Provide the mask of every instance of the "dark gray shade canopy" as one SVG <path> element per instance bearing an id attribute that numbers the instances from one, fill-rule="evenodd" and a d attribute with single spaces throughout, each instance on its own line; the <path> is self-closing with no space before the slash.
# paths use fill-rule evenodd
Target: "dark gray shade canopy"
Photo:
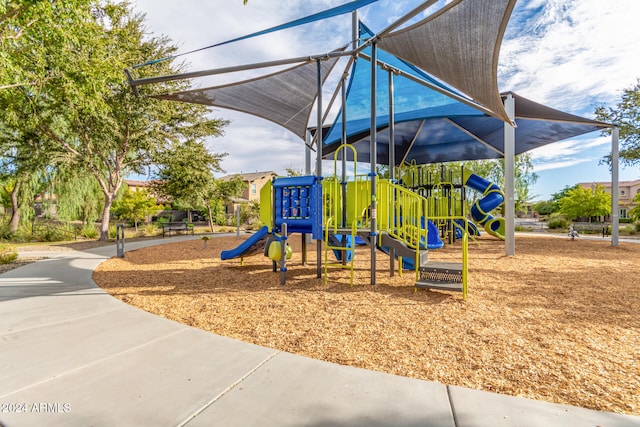
<path id="1" fill-rule="evenodd" d="M 497 80 L 497 66 L 500 47 L 507 24 L 517 0 L 454 0 L 436 13 L 409 27 L 381 37 L 378 43 L 380 48 L 418 67 L 466 94 L 492 112 L 495 117 L 510 122 L 499 95 Z"/>
<path id="2" fill-rule="evenodd" d="M 225 85 L 153 96 L 153 98 L 201 104 L 239 111 L 260 117 L 282 126 L 304 139 L 307 126 L 317 93 L 317 60 L 310 60 L 299 65 L 261 77 Z M 339 58 L 335 56 L 321 61 L 323 82 Z"/>

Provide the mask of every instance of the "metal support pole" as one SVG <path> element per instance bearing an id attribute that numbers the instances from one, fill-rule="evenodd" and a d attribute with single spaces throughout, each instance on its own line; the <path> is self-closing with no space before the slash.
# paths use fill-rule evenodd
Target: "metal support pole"
<path id="1" fill-rule="evenodd" d="M 358 48 L 359 30 L 359 21 L 357 9 L 352 12 L 352 50 L 355 50 L 354 51 Z"/>
<path id="2" fill-rule="evenodd" d="M 124 224 L 117 224 L 116 227 L 116 247 L 117 257 L 120 258 L 124 258 L 124 242 L 125 244 L 124 235 Z"/>
<path id="3" fill-rule="evenodd" d="M 370 230 L 371 252 L 371 264 L 370 268 L 371 280 L 371 285 L 376 285 L 376 263 L 377 241 L 377 173 L 376 169 L 377 159 L 377 95 L 377 44 L 375 40 L 371 46 L 371 113 L 370 136 L 370 158 L 371 170 L 370 174 L 371 184 Z"/>
<path id="4" fill-rule="evenodd" d="M 286 264 L 286 260 L 287 238 L 288 240 L 287 231 L 287 224 L 283 222 L 282 226 L 282 230 L 281 249 L 280 270 L 281 274 L 280 284 L 285 286 L 286 280 L 286 270 L 287 272 Z"/>
<path id="5" fill-rule="evenodd" d="M 236 210 L 236 219 L 237 225 L 236 234 L 236 238 L 239 239 L 240 237 L 240 223 L 241 213 L 241 209 L 240 205 L 237 205 Z"/>
<path id="6" fill-rule="evenodd" d="M 515 129 L 510 123 L 504 123 L 504 152 L 505 174 L 505 200 L 504 204 L 505 220 L 505 256 L 511 256 L 515 255 L 515 185 L 514 174 L 515 152 Z M 508 94 L 505 100 L 505 109 L 510 119 L 514 122 L 515 116 L 515 100 L 511 94 Z"/>
<path id="7" fill-rule="evenodd" d="M 348 228 L 347 221 L 347 159 L 346 159 L 348 151 L 346 147 L 342 147 L 341 172 L 341 181 L 340 185 L 341 191 L 341 221 L 340 228 Z M 341 82 L 342 114 L 342 119 L 341 128 L 342 131 L 341 140 L 342 145 L 347 143 L 346 114 L 346 80 L 344 77 Z M 344 249 L 343 254 L 346 254 L 347 242 L 346 234 L 341 241 L 341 245 Z M 343 266 L 346 266 L 347 262 L 347 257 L 344 255 L 341 257 Z M 351 243 L 355 246 L 355 241 Z"/>
<path id="8" fill-rule="evenodd" d="M 388 71 L 389 99 L 389 150 L 388 155 L 389 177 L 392 182 L 396 181 L 395 180 L 395 116 L 394 91 L 394 80 L 392 71 Z"/>
<path id="9" fill-rule="evenodd" d="M 616 125 L 612 130 L 612 154 L 611 158 L 612 166 L 612 191 L 611 189 L 612 201 L 612 246 L 619 246 L 619 129 Z"/>
<path id="10" fill-rule="evenodd" d="M 322 97 L 322 67 L 321 60 L 317 59 L 317 106 L 316 151 L 316 175 L 321 182 L 322 178 L 322 147 L 323 143 L 322 138 L 322 118 L 323 114 Z M 317 263 L 317 278 L 322 278 L 322 242 L 320 239 L 316 241 Z"/>
<path id="11" fill-rule="evenodd" d="M 307 176 L 311 175 L 311 150 L 310 146 L 312 139 L 310 132 L 307 130 L 306 134 L 305 155 L 305 167 L 304 172 Z"/>
<path id="12" fill-rule="evenodd" d="M 347 159 L 346 159 L 348 151 L 344 146 L 342 149 L 341 170 L 342 207 L 342 222 L 340 227 L 344 228 L 347 227 L 346 204 L 346 190 L 347 170 L 346 172 L 347 164 Z M 342 140 L 341 142 L 343 145 L 347 143 L 346 114 L 346 83 L 344 77 L 341 82 L 342 108 Z M 355 170 L 353 174 L 357 174 Z"/>

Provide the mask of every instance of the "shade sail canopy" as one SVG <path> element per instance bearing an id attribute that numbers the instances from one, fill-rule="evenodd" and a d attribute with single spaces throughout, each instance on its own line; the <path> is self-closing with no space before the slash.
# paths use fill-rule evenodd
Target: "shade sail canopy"
<path id="1" fill-rule="evenodd" d="M 225 85 L 158 95 L 153 98 L 201 104 L 239 111 L 257 116 L 271 121 L 289 130 L 304 140 L 308 122 L 318 90 L 317 77 L 317 60 L 311 60 L 296 66 L 261 77 Z M 321 61 L 323 83 L 339 58 L 335 56 Z"/>
<path id="2" fill-rule="evenodd" d="M 408 63 L 379 48 L 377 54 L 379 66 L 386 71 L 377 72 L 376 91 L 376 121 L 379 127 L 386 127 L 390 124 L 389 109 L 390 97 L 392 97 L 394 108 L 394 120 L 397 127 L 400 123 L 428 118 L 485 116 L 486 110 L 452 87 Z M 349 140 L 357 140 L 369 134 L 371 110 L 371 61 L 361 58 L 352 66 L 346 97 L 346 103 L 341 109 L 333 125 L 324 139 L 323 153 L 330 153 L 342 143 L 343 114 L 345 118 L 346 134 Z M 361 22 L 359 28 L 361 41 L 370 39 L 374 34 Z M 363 49 L 364 58 L 370 57 L 371 47 Z M 391 84 L 393 84 L 393 94 L 389 93 Z M 404 125 L 405 130 L 412 125 Z"/>
<path id="3" fill-rule="evenodd" d="M 380 38 L 377 45 L 382 49 L 417 66 L 428 73 L 456 88 L 490 110 L 494 116 L 508 122 L 509 118 L 500 99 L 497 81 L 497 66 L 500 47 L 507 24 L 517 0 L 454 0 L 436 13 L 413 25 Z"/>
<path id="4" fill-rule="evenodd" d="M 482 115 L 452 116 L 416 119 L 396 124 L 394 145 L 396 165 L 406 162 L 414 162 L 421 164 L 443 162 L 502 158 L 504 154 L 504 122 L 493 117 Z M 600 130 L 611 125 L 562 112 L 527 99 L 514 93 L 510 93 L 515 99 L 515 121 L 517 126 L 515 132 L 515 153 L 519 154 L 561 140 Z M 351 136 L 347 142 L 353 145 L 356 150 L 359 161 L 368 162 L 370 158 L 370 138 L 367 131 Z M 388 164 L 389 154 L 389 126 L 380 126 L 377 138 L 377 158 L 379 164 Z M 351 151 L 347 150 L 351 161 Z M 325 156 L 331 151 L 326 149 Z"/>

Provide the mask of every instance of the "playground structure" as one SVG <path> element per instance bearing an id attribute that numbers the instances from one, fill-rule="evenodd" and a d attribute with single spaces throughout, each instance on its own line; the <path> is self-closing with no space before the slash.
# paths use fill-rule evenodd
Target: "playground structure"
<path id="1" fill-rule="evenodd" d="M 371 182 L 368 175 L 354 173 L 348 180 L 343 172 L 339 177 L 337 155 L 342 150 L 354 150 L 347 144 L 334 154 L 334 174 L 323 179 L 313 176 L 283 177 L 275 178 L 261 189 L 261 221 L 266 225 L 236 248 L 221 252 L 222 260 L 242 257 L 262 251 L 272 260 L 274 272 L 280 269 L 282 285 L 286 279 L 287 240 L 292 233 L 302 233 L 302 262 L 306 263 L 306 234 L 323 243 L 323 282 L 328 284 L 330 268 L 349 269 L 351 286 L 354 278 L 355 245 L 367 245 L 390 256 L 390 274 L 394 275 L 396 259 L 400 269 L 413 270 L 416 275 L 415 288 L 461 291 L 466 299 L 468 288 L 468 238 L 480 234 L 474 224 L 468 220 L 465 186 L 481 191 L 484 196 L 471 206 L 471 212 L 475 219 L 495 236 L 500 237 L 496 230 L 501 218 L 492 217 L 488 212 L 500 206 L 502 194 L 495 184 L 461 169 L 456 179 L 452 169 L 442 171 L 437 180 L 423 167 L 413 165 L 399 170 L 400 184 L 388 179 L 379 179 L 377 212 L 372 210 L 369 198 Z M 429 259 L 429 252 L 442 248 L 445 244 L 443 239 L 454 245 L 460 239 L 460 262 L 440 262 Z M 378 239 L 371 239 L 370 224 L 374 214 L 377 220 L 379 233 Z M 357 156 L 354 152 L 353 171 L 357 171 Z M 447 176 L 449 181 L 440 178 Z"/>
<path id="2" fill-rule="evenodd" d="M 316 153 L 315 176 L 276 179 L 262 201 L 266 229 L 249 238 L 246 250 L 227 251 L 223 256 L 233 258 L 263 248 L 274 264 L 279 263 L 283 284 L 286 272 L 286 242 L 290 233 L 312 234 L 317 243 L 318 278 L 322 273 L 321 242 L 324 242 L 325 281 L 330 267 L 350 268 L 353 274 L 354 247 L 358 239 L 371 247 L 371 284 L 375 286 L 376 250 L 388 252 L 392 261 L 398 258 L 402 267 L 416 270 L 416 287 L 460 290 L 467 293 L 466 248 L 469 236 L 479 233 L 467 218 L 467 213 L 490 234 L 505 240 L 505 255 L 514 255 L 514 156 L 542 145 L 613 126 L 564 113 L 533 102 L 511 92 L 499 93 L 497 85 L 497 62 L 499 49 L 515 0 L 464 0 L 448 3 L 416 23 L 404 26 L 438 3 L 428 0 L 375 34 L 359 23 L 356 9 L 377 0 L 359 0 L 296 21 L 226 42 L 231 42 L 349 12 L 352 13 L 352 42 L 321 54 L 176 75 L 133 79 L 130 69 L 125 71 L 135 95 L 141 85 L 277 66 L 291 65 L 268 75 L 228 84 L 156 95 L 157 99 L 191 102 L 237 110 L 267 119 L 288 129 L 307 143 L 305 173 L 310 176 L 311 149 Z M 443 178 L 426 186 L 406 173 L 406 179 L 395 180 L 395 167 L 414 161 L 418 165 L 454 161 L 505 158 L 505 195 L 496 185 L 477 175 L 463 173 L 458 181 Z M 427 258 L 427 251 L 444 242 L 452 244 L 461 239 L 462 262 L 451 265 L 438 265 Z M 329 105 L 323 104 L 323 84 L 340 59 L 347 63 Z M 343 151 L 342 176 L 323 177 L 322 159 Z M 349 182 L 345 175 L 345 158 L 350 155 L 357 167 L 356 156 L 372 167 L 366 176 L 355 175 Z M 325 123 L 341 90 L 343 104 L 331 127 Z M 479 200 L 467 207 L 465 186 L 481 193 Z M 390 179 L 378 177 L 377 165 L 389 165 Z M 504 219 L 494 217 L 490 212 L 504 203 Z M 313 108 L 317 117 L 315 129 L 309 123 Z M 166 57 L 133 67 L 145 66 L 175 57 Z M 340 262 L 328 264 L 329 250 Z M 434 35 L 444 36 L 440 43 L 431 43 Z M 617 151 L 617 128 L 611 137 Z M 612 244 L 617 245 L 616 223 Z M 516 117 L 516 98 L 520 117 Z M 315 180 L 310 185 L 301 179 Z"/>
<path id="3" fill-rule="evenodd" d="M 401 177 L 400 184 L 426 198 L 429 204 L 427 210 L 429 217 L 435 221 L 442 236 L 447 238 L 451 244 L 460 235 L 459 228 L 453 226 L 447 217 L 454 216 L 465 216 L 469 213 L 473 221 L 468 224 L 469 228 L 467 232 L 472 236 L 481 235 L 476 225 L 481 225 L 487 233 L 501 240 L 505 240 L 505 225 L 503 217 L 495 217 L 490 213 L 503 205 L 505 198 L 504 194 L 498 185 L 467 170 L 463 166 L 459 168 L 446 168 L 444 164 L 434 168 L 434 165 L 418 165 L 414 163 L 397 167 L 396 175 Z M 472 202 L 467 199 L 467 187 L 480 193 L 481 197 Z"/>

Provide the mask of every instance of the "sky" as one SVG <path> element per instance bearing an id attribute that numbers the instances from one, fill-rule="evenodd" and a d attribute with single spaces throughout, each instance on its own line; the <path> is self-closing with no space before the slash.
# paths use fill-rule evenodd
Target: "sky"
<path id="1" fill-rule="evenodd" d="M 597 106 L 614 107 L 619 100 L 623 90 L 634 85 L 640 76 L 639 58 L 640 40 L 637 18 L 640 14 L 640 0 L 518 0 L 509 22 L 499 55 L 498 80 L 500 91 L 510 91 L 553 108 L 592 119 Z M 145 25 L 150 36 L 167 36 L 178 48 L 178 52 L 187 52 L 294 20 L 348 2 L 344 0 L 250 0 L 245 7 L 242 0 L 133 0 L 134 10 L 146 15 Z M 348 43 L 351 38 L 351 16 L 347 14 L 324 21 L 181 56 L 186 71 L 198 71 L 323 53 Z M 304 143 L 287 130 L 260 118 L 224 109 L 212 109 L 212 117 L 229 120 L 223 136 L 207 141 L 211 151 L 229 153 L 221 164 L 227 174 L 274 170 L 283 174 L 286 168 L 304 170 Z M 611 138 L 596 132 L 588 135 L 551 144 L 531 151 L 537 181 L 531 191 L 534 200 L 546 200 L 566 186 L 582 182 L 611 181 L 609 167 L 599 162 L 611 149 Z M 359 10 L 359 18 L 374 31 L 381 30 L 420 4 L 421 0 L 380 0 Z M 274 71 L 263 70 L 192 80 L 195 88 L 242 80 Z M 640 179 L 640 167 L 620 167 L 620 181 Z M 331 96 L 333 75 L 325 85 L 325 100 Z"/>

